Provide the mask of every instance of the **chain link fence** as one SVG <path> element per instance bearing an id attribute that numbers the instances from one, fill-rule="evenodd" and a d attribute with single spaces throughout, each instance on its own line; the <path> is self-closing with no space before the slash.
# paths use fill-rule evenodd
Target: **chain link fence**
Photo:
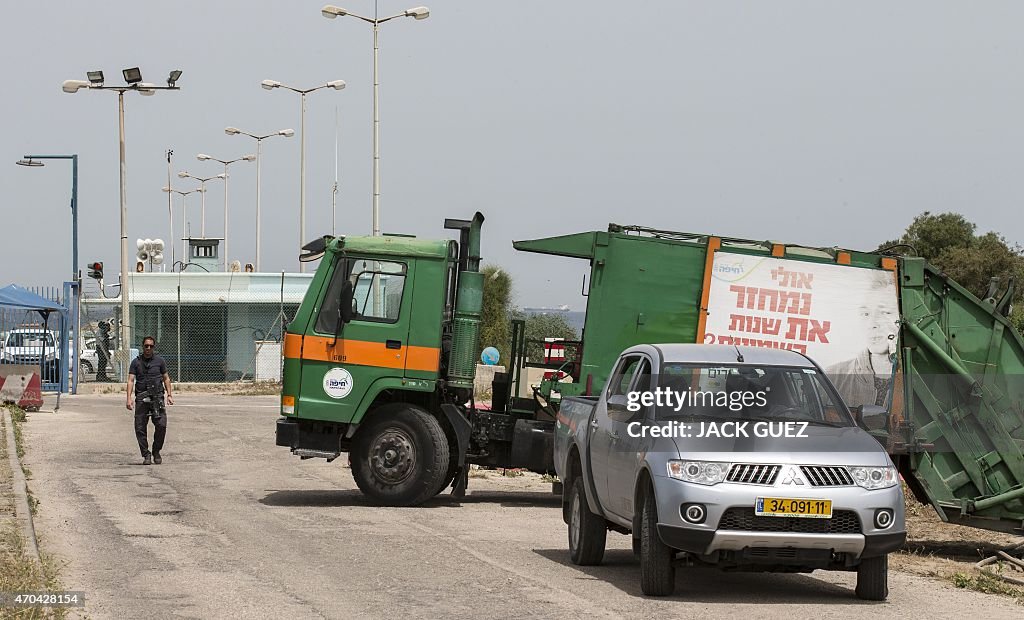
<path id="1" fill-rule="evenodd" d="M 137 355 L 144 337 L 151 336 L 157 340 L 157 352 L 166 361 L 171 379 L 176 382 L 280 381 L 281 374 L 284 327 L 293 319 L 311 278 L 308 274 L 224 273 L 140 273 L 129 278 L 130 360 Z M 82 338 L 81 381 L 123 381 L 127 364 L 122 367 L 119 352 L 121 309 L 120 299 L 104 297 L 96 283 L 84 290 L 81 323 Z"/>

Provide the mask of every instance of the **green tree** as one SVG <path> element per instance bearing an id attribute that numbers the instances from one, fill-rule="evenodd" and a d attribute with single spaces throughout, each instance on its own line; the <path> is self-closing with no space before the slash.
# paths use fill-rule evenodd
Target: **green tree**
<path id="1" fill-rule="evenodd" d="M 507 363 L 507 359 L 510 349 L 510 321 L 512 310 L 512 290 L 513 282 L 508 272 L 495 265 L 487 265 L 481 270 L 483 274 L 483 301 L 480 336 L 476 359 L 480 359 L 480 354 L 485 347 L 492 346 L 497 348 L 502 357 L 501 363 Z"/>
<path id="2" fill-rule="evenodd" d="M 579 334 L 574 326 L 570 324 L 564 315 L 557 313 L 535 314 L 528 316 L 518 309 L 515 314 L 516 318 L 525 319 L 526 354 L 530 361 L 539 362 L 543 360 L 543 345 L 539 342 L 546 338 L 563 338 L 569 340 L 578 340 Z M 572 352 L 567 350 L 566 354 L 568 360 Z"/>
<path id="3" fill-rule="evenodd" d="M 1015 279 L 1016 289 L 1013 298 L 1014 311 L 1010 318 L 1019 331 L 1024 325 L 1024 309 L 1020 303 L 1024 295 L 1024 258 L 1021 247 L 1016 244 L 1011 244 L 1000 234 L 993 232 L 976 235 L 976 225 L 957 213 L 932 214 L 926 211 L 915 218 L 900 239 L 880 244 L 879 250 L 898 244 L 908 244 L 921 256 L 940 269 L 948 276 L 980 298 L 985 297 L 991 278 L 998 278 L 1001 286 L 998 295 L 1011 277 Z M 892 250 L 906 256 L 915 254 L 909 247 L 897 247 Z"/>

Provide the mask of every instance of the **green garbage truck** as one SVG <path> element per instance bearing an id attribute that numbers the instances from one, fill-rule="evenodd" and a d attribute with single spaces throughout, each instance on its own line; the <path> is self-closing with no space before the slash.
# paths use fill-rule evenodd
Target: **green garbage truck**
<path id="1" fill-rule="evenodd" d="M 358 488 L 374 500 L 387 505 L 417 505 L 451 486 L 456 495 L 465 492 L 469 464 L 554 473 L 552 448 L 560 397 L 599 394 L 620 352 L 637 344 L 702 342 L 788 349 L 810 356 L 827 372 L 849 408 L 888 451 L 914 495 L 949 522 L 1024 534 L 1024 341 L 1008 320 L 1013 283 L 993 287 L 980 299 L 920 258 L 610 224 L 608 230 L 513 242 L 517 250 L 588 261 L 587 309 L 581 342 L 563 343 L 565 358 L 526 361 L 522 324 L 513 326 L 508 373 L 496 373 L 489 405 L 478 401 L 474 388 L 482 298 L 480 229 L 485 218 L 479 213 L 469 220 L 446 219 L 445 228 L 458 231 L 458 239 L 427 240 L 398 235 L 322 238 L 305 247 L 305 260 L 322 259 L 304 300 L 286 330 L 281 405 L 276 441 L 301 458 L 335 459 L 347 453 Z M 545 366 L 545 380 L 521 397 L 524 367 Z"/>

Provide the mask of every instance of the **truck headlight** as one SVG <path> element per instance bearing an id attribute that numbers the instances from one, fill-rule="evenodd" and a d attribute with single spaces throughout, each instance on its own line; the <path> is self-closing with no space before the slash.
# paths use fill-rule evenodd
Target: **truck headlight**
<path id="1" fill-rule="evenodd" d="M 688 482 L 706 485 L 713 485 L 725 481 L 729 468 L 729 463 L 706 461 L 692 461 L 670 460 L 667 464 L 668 475 L 673 478 Z"/>
<path id="2" fill-rule="evenodd" d="M 895 468 L 887 466 L 882 467 L 848 467 L 849 471 L 855 483 L 861 487 L 869 490 L 888 488 L 894 486 L 898 483 L 898 476 Z"/>

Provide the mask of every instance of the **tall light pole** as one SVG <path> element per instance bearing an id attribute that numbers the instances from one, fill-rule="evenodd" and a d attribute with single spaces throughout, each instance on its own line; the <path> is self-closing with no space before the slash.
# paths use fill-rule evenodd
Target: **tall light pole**
<path id="1" fill-rule="evenodd" d="M 208 181 L 216 179 L 221 179 L 226 181 L 226 174 L 224 173 L 209 177 L 198 177 L 190 174 L 186 171 L 182 171 L 178 173 L 178 177 L 183 179 L 187 178 L 191 178 L 200 182 L 200 192 L 202 192 L 201 223 L 201 237 L 205 240 L 205 194 L 206 190 L 205 186 Z"/>
<path id="2" fill-rule="evenodd" d="M 278 88 L 283 88 L 300 94 L 301 103 L 300 114 L 300 220 L 299 224 L 300 232 L 299 250 L 305 246 L 305 132 L 306 95 L 321 89 L 328 88 L 339 90 L 344 89 L 347 84 L 342 80 L 335 80 L 313 88 L 305 89 L 294 88 L 273 80 L 263 80 L 262 85 L 263 89 L 272 90 Z M 299 261 L 300 274 L 305 272 L 305 263 Z"/>
<path id="3" fill-rule="evenodd" d="M 380 160 L 379 137 L 379 73 L 378 66 L 379 48 L 378 41 L 379 25 L 390 20 L 401 17 L 412 17 L 417 20 L 426 19 L 429 15 L 429 8 L 420 6 L 385 18 L 379 18 L 376 14 L 371 18 L 358 15 L 336 6 L 326 5 L 321 12 L 324 17 L 331 19 L 348 15 L 369 23 L 373 25 L 373 177 L 373 199 L 372 232 L 374 236 L 380 236 L 380 215 L 379 211 L 380 193 L 380 176 L 379 172 Z"/>
<path id="4" fill-rule="evenodd" d="M 285 129 L 272 133 L 264 135 L 256 135 L 238 129 L 234 127 L 227 127 L 224 132 L 229 135 L 246 135 L 256 140 L 257 144 L 256 162 L 257 168 L 256 209 L 256 242 L 255 271 L 260 272 L 261 226 L 261 145 L 263 140 L 270 137 L 278 135 L 291 138 L 294 134 L 294 130 L 290 129 Z"/>
<path id="5" fill-rule="evenodd" d="M 202 153 L 197 155 L 197 159 L 201 161 L 215 161 L 224 165 L 224 202 L 223 213 L 224 221 L 223 225 L 224 245 L 223 251 L 225 271 L 229 271 L 228 244 L 228 166 L 233 163 L 244 161 L 250 162 L 256 160 L 256 155 L 252 154 L 230 160 L 224 160 L 212 157 Z"/>
<path id="6" fill-rule="evenodd" d="M 78 182 L 78 155 L 74 154 L 67 155 L 26 155 L 15 164 L 31 167 L 43 167 L 45 162 L 36 160 L 59 159 L 72 160 L 72 179 L 71 200 L 70 204 L 72 217 L 72 264 L 71 281 L 75 282 L 78 288 L 76 298 L 76 306 L 72 326 L 72 342 L 76 343 L 74 348 L 72 372 L 72 393 L 77 393 L 78 377 L 78 364 L 80 355 L 77 344 L 79 339 L 80 323 L 80 315 L 81 283 L 79 277 L 78 254 L 78 213 L 77 204 Z"/>
<path id="7" fill-rule="evenodd" d="M 190 194 L 195 192 L 206 191 L 199 188 L 187 191 L 182 191 L 173 189 L 168 186 L 162 188 L 163 192 L 168 193 L 169 200 L 172 192 L 182 196 L 182 212 L 183 258 L 181 262 L 183 266 L 188 262 L 187 247 L 184 239 L 186 226 L 186 206 L 185 197 Z M 173 237 L 174 237 L 173 228 L 173 221 L 171 218 L 170 225 L 170 236 L 172 248 L 174 244 Z M 172 261 L 172 272 L 175 263 Z"/>
<path id="8" fill-rule="evenodd" d="M 171 71 L 167 79 L 167 86 L 159 86 L 143 82 L 141 72 L 137 67 L 122 70 L 125 86 L 104 86 L 103 71 L 87 71 L 88 81 L 76 80 L 65 80 L 62 85 L 62 91 L 73 94 L 84 87 L 93 90 L 109 90 L 118 92 L 119 132 L 120 190 L 120 208 L 121 260 L 120 279 L 121 315 L 119 346 L 123 375 L 125 366 L 129 363 L 130 337 L 129 297 L 127 282 L 128 270 L 127 221 L 125 136 L 124 129 L 124 92 L 135 91 L 142 95 L 153 95 L 158 90 L 178 90 L 176 83 L 182 72 L 178 70 Z"/>

